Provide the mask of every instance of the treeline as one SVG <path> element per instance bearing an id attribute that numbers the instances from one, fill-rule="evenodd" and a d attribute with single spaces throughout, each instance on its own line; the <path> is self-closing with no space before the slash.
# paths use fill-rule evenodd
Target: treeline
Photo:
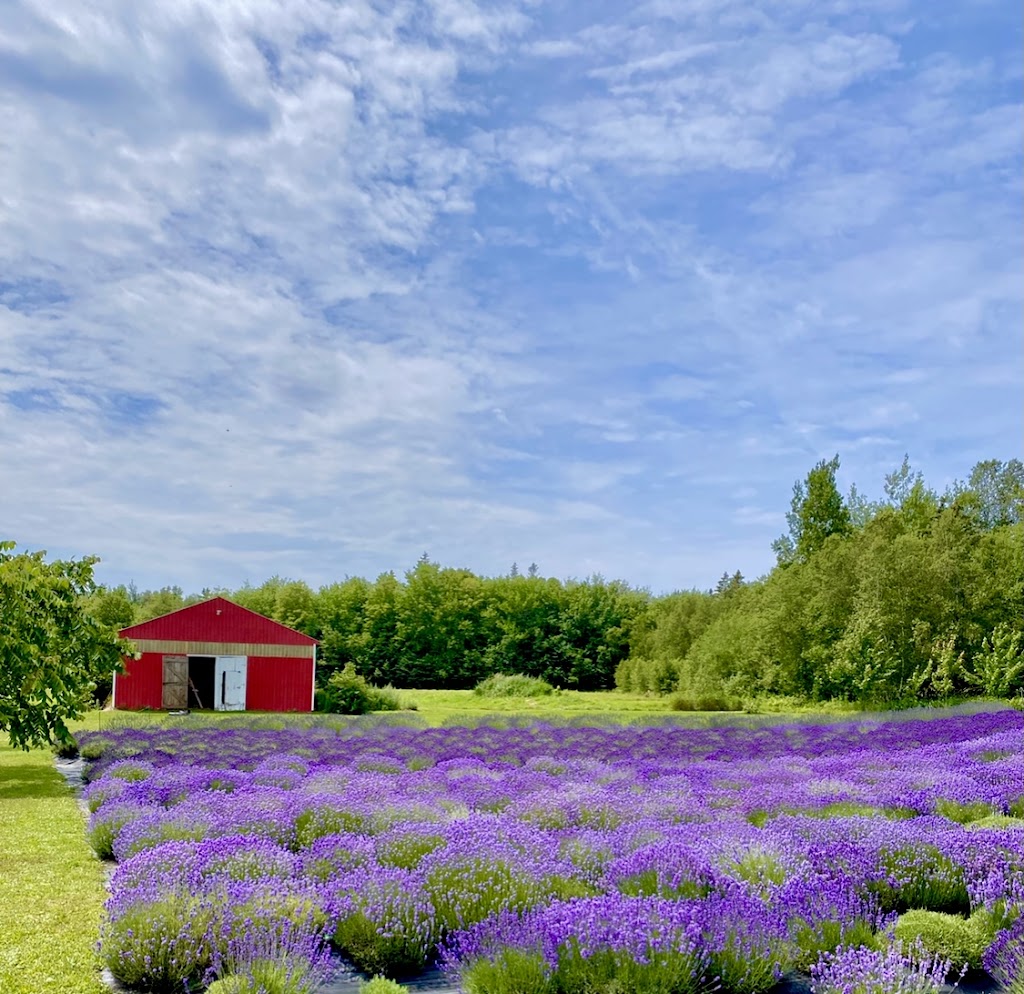
<path id="1" fill-rule="evenodd" d="M 373 581 L 355 577 L 314 590 L 303 582 L 275 577 L 260 585 L 185 596 L 179 588 L 140 592 L 128 586 L 100 590 L 90 601 L 90 609 L 106 622 L 124 627 L 218 594 L 320 639 L 320 680 L 349 663 L 372 683 L 406 687 L 466 688 L 495 673 L 520 673 L 545 679 L 556 687 L 749 697 L 765 694 L 887 702 L 985 693 L 1003 696 L 1024 692 L 1024 467 L 1019 460 L 980 462 L 965 481 L 938 495 L 906 462 L 886 479 L 883 500 L 870 502 L 854 488 L 844 497 L 835 485 L 839 457 L 818 463 L 794 488 L 786 533 L 773 544 L 778 563 L 766 577 L 748 583 L 739 572 L 725 573 L 713 591 L 688 590 L 660 597 L 602 577 L 565 581 L 539 576 L 536 568 L 489 578 L 422 559 L 401 577 L 389 571 Z"/>
<path id="2" fill-rule="evenodd" d="M 813 700 L 842 699 L 882 703 L 978 694 L 1008 696 L 1024 692 L 1024 467 L 1019 460 L 979 462 L 966 483 L 959 483 L 940 496 L 906 462 L 885 480 L 885 500 L 869 503 L 854 488 L 845 499 L 836 487 L 837 458 L 819 463 L 795 486 L 786 533 L 773 544 L 778 564 L 764 579 L 746 584 L 739 575 L 723 577 L 714 593 L 681 592 L 651 602 L 646 629 L 636 631 L 629 658 L 620 665 L 616 680 L 620 689 L 663 692 L 678 689 L 690 694 L 791 695 Z"/>
<path id="3" fill-rule="evenodd" d="M 616 668 L 628 655 L 635 623 L 647 616 L 649 594 L 600 577 L 565 582 L 539 576 L 534 568 L 522 575 L 514 566 L 509 575 L 487 579 L 464 569 L 442 567 L 425 556 L 401 578 L 388 571 L 372 582 L 354 577 L 313 591 L 305 582 L 274 577 L 258 587 L 246 586 L 234 591 L 208 589 L 186 598 L 178 587 L 140 593 L 124 587 L 100 591 L 91 608 L 107 622 L 121 627 L 157 616 L 217 594 L 322 640 L 318 652 L 318 683 L 324 684 L 332 672 L 351 662 L 358 673 L 376 684 L 425 688 L 469 688 L 495 673 L 522 673 L 542 678 L 557 687 L 589 690 L 613 688 Z"/>

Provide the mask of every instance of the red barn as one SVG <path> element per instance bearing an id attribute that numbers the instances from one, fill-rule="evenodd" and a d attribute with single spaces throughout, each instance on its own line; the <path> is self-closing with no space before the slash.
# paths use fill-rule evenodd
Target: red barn
<path id="1" fill-rule="evenodd" d="M 137 656 L 126 660 L 126 671 L 114 677 L 113 703 L 115 708 L 313 711 L 317 640 L 221 597 L 215 598 L 121 630 L 120 635 L 135 642 Z"/>

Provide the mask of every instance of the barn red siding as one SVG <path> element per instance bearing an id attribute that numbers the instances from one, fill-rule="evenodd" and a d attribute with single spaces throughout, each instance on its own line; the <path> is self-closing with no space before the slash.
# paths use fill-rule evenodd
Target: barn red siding
<path id="1" fill-rule="evenodd" d="M 246 710 L 281 711 L 308 711 L 312 709 L 313 659 L 262 657 L 251 656 L 248 660 L 246 700 Z"/>
<path id="2" fill-rule="evenodd" d="M 246 710 L 275 711 L 311 711 L 313 679 L 313 659 L 265 657 L 248 657 L 246 692 Z M 162 708 L 163 653 L 143 653 L 140 659 L 128 659 L 125 673 L 117 675 L 116 708 L 123 709 Z"/>
<path id="3" fill-rule="evenodd" d="M 147 708 L 160 709 L 162 705 L 163 653 L 143 653 L 140 659 L 126 659 L 126 672 L 116 675 L 115 706 L 119 709 L 136 709 Z"/>

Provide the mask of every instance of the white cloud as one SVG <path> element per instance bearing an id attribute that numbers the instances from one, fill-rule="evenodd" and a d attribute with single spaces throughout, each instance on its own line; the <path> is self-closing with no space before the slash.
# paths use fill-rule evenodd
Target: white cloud
<path id="1" fill-rule="evenodd" d="M 599 572 L 662 588 L 712 583 L 723 569 L 762 572 L 794 479 L 835 450 L 865 490 L 906 451 L 937 477 L 965 476 L 972 461 L 1019 445 L 1021 368 L 1007 353 L 1007 330 L 1020 323 L 1020 172 L 1018 55 L 1000 34 L 981 58 L 956 39 L 956 12 L 915 3 L 547 5 L 437 0 L 388 6 L 308 0 L 101 6 L 38 0 L 7 5 L 0 41 L 0 444 L 6 529 L 27 544 L 104 555 L 112 578 L 200 587 L 279 573 L 319 580 L 410 565 L 421 552 L 487 572 L 532 560 L 557 575 Z"/>

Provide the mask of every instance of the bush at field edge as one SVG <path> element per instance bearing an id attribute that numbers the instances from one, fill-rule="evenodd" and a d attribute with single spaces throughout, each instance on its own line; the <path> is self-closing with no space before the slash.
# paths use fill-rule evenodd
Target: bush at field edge
<path id="1" fill-rule="evenodd" d="M 476 685 L 474 692 L 477 696 L 492 697 L 506 697 L 529 698 L 552 695 L 556 689 L 543 679 L 520 674 L 502 674 L 498 673 L 488 677 Z"/>

